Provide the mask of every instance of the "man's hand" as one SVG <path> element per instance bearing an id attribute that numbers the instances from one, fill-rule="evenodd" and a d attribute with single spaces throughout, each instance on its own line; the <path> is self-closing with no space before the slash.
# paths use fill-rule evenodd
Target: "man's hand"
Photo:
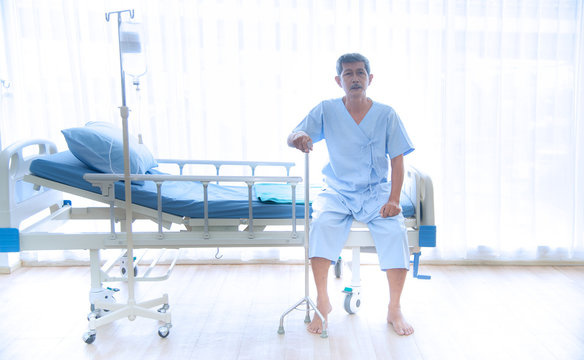
<path id="1" fill-rule="evenodd" d="M 388 202 L 381 207 L 380 213 L 383 218 L 396 216 L 397 215 L 401 212 L 401 210 L 399 206 L 399 202 L 396 202 L 392 200 L 389 200 Z"/>
<path id="2" fill-rule="evenodd" d="M 311 139 L 306 133 L 302 132 L 299 132 L 292 135 L 289 141 L 290 144 L 296 148 L 305 153 L 309 153 L 313 148 L 312 140 Z"/>

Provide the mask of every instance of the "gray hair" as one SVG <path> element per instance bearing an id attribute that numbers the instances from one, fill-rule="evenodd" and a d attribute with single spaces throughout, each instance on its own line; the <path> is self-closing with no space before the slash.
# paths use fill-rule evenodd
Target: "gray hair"
<path id="1" fill-rule="evenodd" d="M 363 62 L 365 66 L 365 69 L 368 75 L 370 74 L 370 67 L 369 60 L 364 56 L 358 53 L 349 53 L 343 55 L 338 58 L 336 65 L 337 75 L 341 76 L 340 75 L 343 69 L 342 64 L 345 63 Z"/>

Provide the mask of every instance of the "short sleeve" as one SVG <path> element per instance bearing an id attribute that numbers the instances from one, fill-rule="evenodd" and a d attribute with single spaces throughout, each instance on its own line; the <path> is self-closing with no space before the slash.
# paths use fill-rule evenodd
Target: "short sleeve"
<path id="1" fill-rule="evenodd" d="M 404 156 L 412 152 L 414 149 L 413 145 L 405 129 L 401 120 L 395 111 L 392 109 L 388 116 L 388 123 L 386 138 L 387 139 L 386 146 L 386 152 L 391 159 L 403 154 Z"/>
<path id="2" fill-rule="evenodd" d="M 323 121 L 324 118 L 323 103 L 321 103 L 313 108 L 305 118 L 294 128 L 293 132 L 303 131 L 309 135 L 313 143 L 320 141 L 324 138 Z"/>

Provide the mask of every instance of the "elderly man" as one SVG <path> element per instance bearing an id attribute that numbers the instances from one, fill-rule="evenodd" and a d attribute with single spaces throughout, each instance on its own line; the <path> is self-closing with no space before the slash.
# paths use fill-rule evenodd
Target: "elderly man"
<path id="1" fill-rule="evenodd" d="M 310 235 L 309 255 L 317 291 L 317 308 L 326 319 L 332 309 L 327 290 L 328 271 L 332 261 L 337 260 L 348 236 L 353 219 L 366 223 L 373 237 L 382 270 L 386 272 L 389 286 L 389 302 L 387 320 L 398 335 L 409 335 L 414 332 L 413 328 L 405 319 L 401 311 L 400 299 L 409 266 L 409 253 L 406 231 L 400 205 L 400 196 L 404 175 L 403 157 L 414 150 L 410 140 L 399 117 L 391 107 L 374 101 L 367 97 L 366 92 L 373 78 L 368 59 L 360 54 L 344 54 L 338 60 L 336 82 L 346 92 L 344 97 L 325 101 L 317 105 L 293 131 L 288 138 L 288 145 L 307 153 L 312 150 L 312 143 L 325 139 L 329 154 L 329 162 L 323 169 L 327 188 L 315 200 L 313 206 L 314 211 Z M 323 323 L 317 315 L 308 326 L 308 331 L 319 334 L 323 332 Z M 391 175 L 388 183 L 388 162 L 391 163 Z"/>

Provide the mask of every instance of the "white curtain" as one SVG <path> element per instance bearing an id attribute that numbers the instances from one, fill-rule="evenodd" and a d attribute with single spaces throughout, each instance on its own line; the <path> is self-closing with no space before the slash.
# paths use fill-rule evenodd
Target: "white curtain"
<path id="1" fill-rule="evenodd" d="M 334 81 L 336 58 L 344 52 L 361 52 L 370 58 L 374 79 L 368 93 L 373 99 L 393 106 L 398 111 L 417 149 L 405 160 L 429 174 L 434 181 L 439 247 L 423 253 L 425 258 L 450 261 L 501 260 L 524 261 L 583 261 L 584 253 L 584 32 L 582 0 L 577 0 L 339 1 L 282 0 L 278 1 L 158 1 L 124 2 L 1 0 L 5 62 L 0 74 L 12 80 L 11 88 L 2 92 L 1 146 L 32 136 L 50 138 L 66 149 L 59 130 L 94 120 L 118 121 L 121 101 L 116 19 L 105 22 L 105 11 L 135 8 L 135 20 L 143 23 L 148 72 L 141 80 L 139 92 L 128 82 L 127 94 L 132 132 L 142 134 L 145 143 L 157 157 L 212 159 L 289 160 L 302 164 L 302 156 L 285 145 L 286 135 L 319 100 L 343 95 Z M 313 156 L 313 180 L 327 156 L 324 147 L 319 143 Z"/>

